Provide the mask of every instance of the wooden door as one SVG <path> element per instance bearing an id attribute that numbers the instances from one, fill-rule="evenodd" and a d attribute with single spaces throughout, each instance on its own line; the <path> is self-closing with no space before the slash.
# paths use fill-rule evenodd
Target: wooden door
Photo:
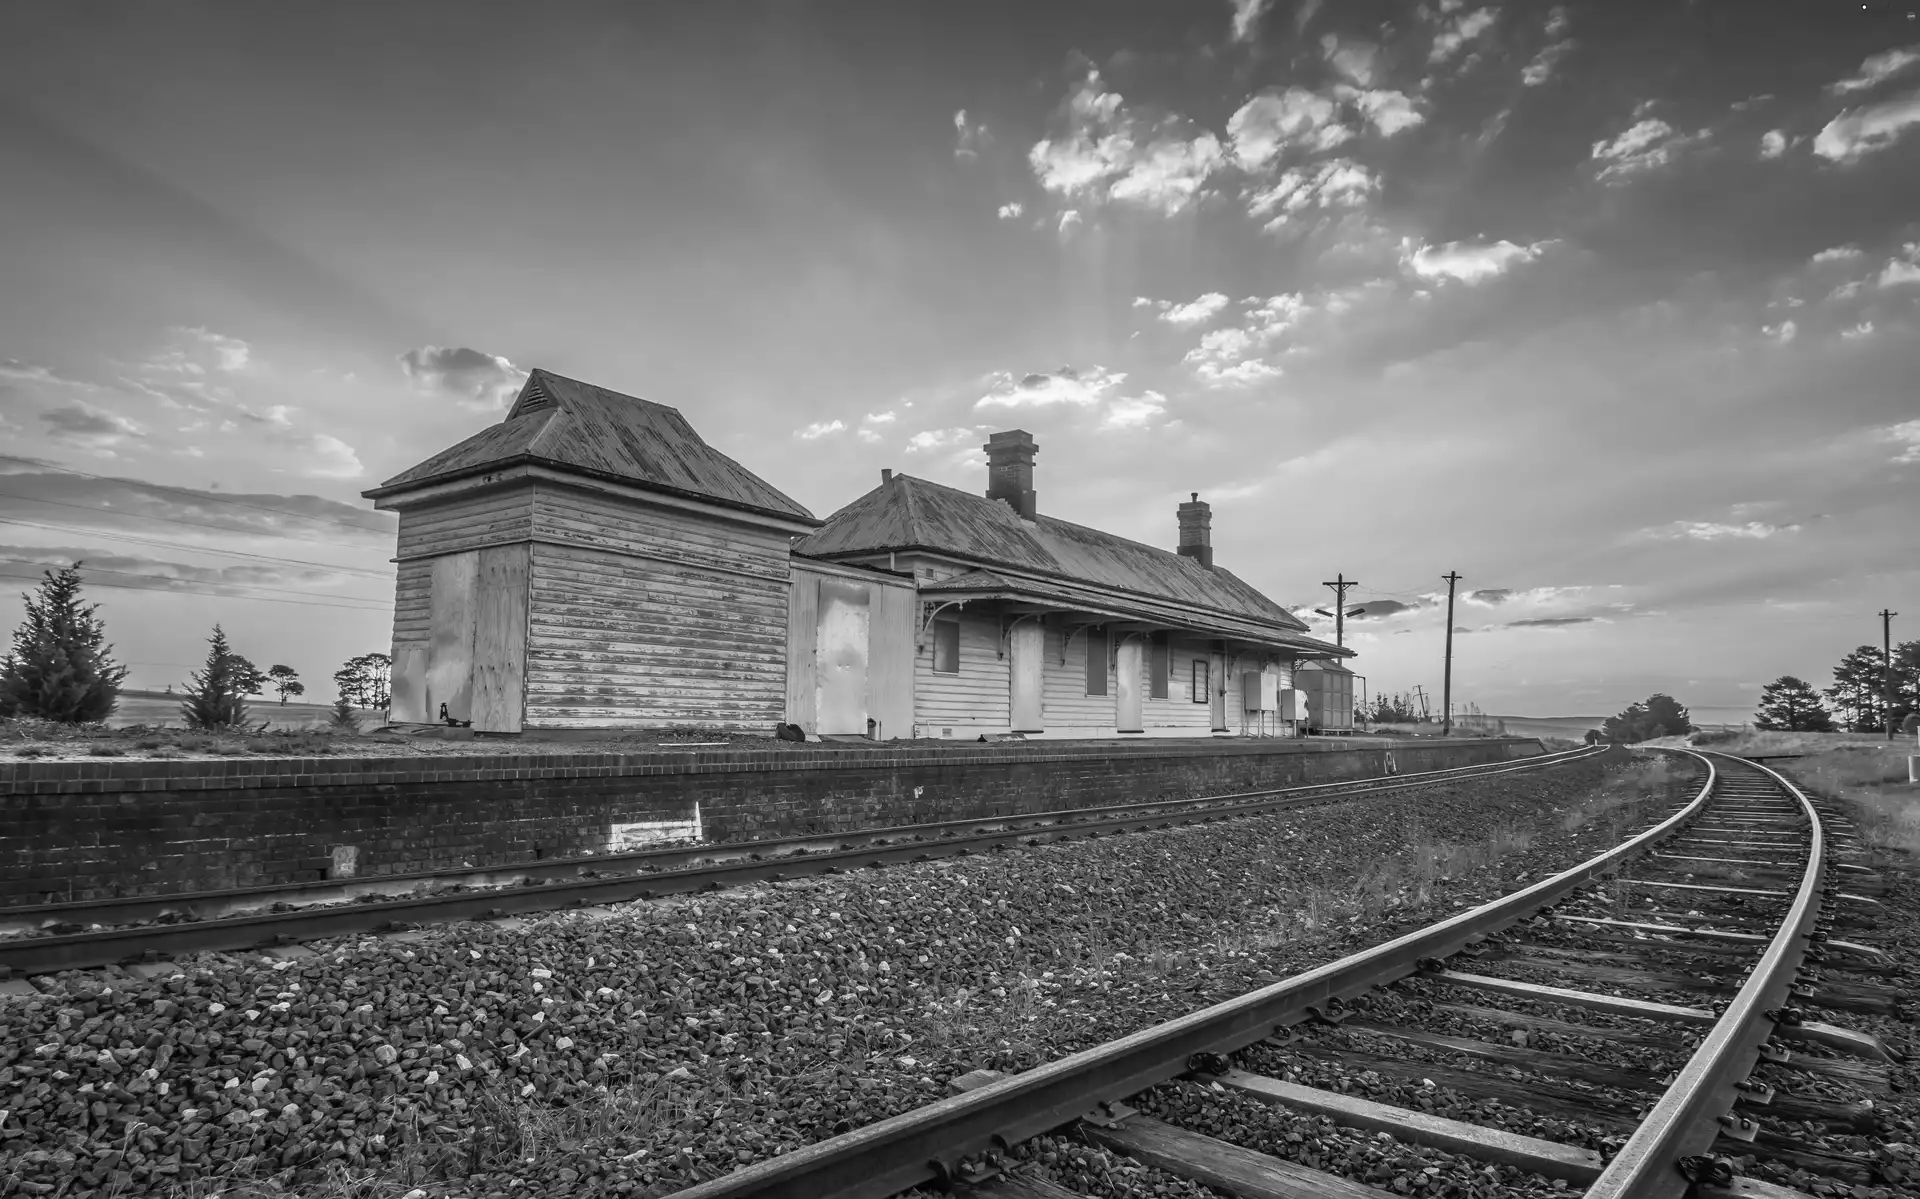
<path id="1" fill-rule="evenodd" d="M 1209 693 L 1210 723 L 1213 731 L 1224 731 L 1228 729 L 1226 712 L 1225 691 L 1227 685 L 1226 670 L 1226 656 L 1222 653 L 1214 653 L 1209 656 Z"/>
<path id="2" fill-rule="evenodd" d="M 1016 624 L 1010 632 L 1011 729 L 1018 732 L 1044 732 L 1043 685 L 1045 632 L 1039 621 L 1029 619 Z"/>
<path id="3" fill-rule="evenodd" d="M 820 734 L 866 734 L 868 712 L 869 592 L 867 584 L 823 577 L 819 581 L 816 652 L 816 717 Z"/>
<path id="4" fill-rule="evenodd" d="M 1143 660 L 1141 640 L 1137 637 L 1129 637 L 1118 646 L 1116 657 L 1117 691 L 1117 732 L 1142 732 L 1142 688 Z"/>

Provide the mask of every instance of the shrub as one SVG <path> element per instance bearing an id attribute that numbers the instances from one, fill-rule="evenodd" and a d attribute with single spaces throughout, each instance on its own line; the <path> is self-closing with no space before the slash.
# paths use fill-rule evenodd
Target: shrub
<path id="1" fill-rule="evenodd" d="M 116 745 L 104 744 L 97 744 L 89 747 L 88 752 L 90 756 L 103 757 L 110 757 L 125 756 L 126 750 Z"/>
<path id="2" fill-rule="evenodd" d="M 232 650 L 221 627 L 216 624 L 209 640 L 209 652 L 204 668 L 192 676 L 192 682 L 186 689 L 187 698 L 180 709 L 189 728 L 208 730 L 235 729 L 247 720 L 247 711 L 244 697 L 254 682 L 252 665 Z"/>
<path id="3" fill-rule="evenodd" d="M 0 665 L 0 717 L 23 715 L 69 724 L 103 721 L 113 710 L 127 669 L 113 662 L 96 605 L 81 605 L 79 563 L 56 571 L 48 571 L 36 593 L 24 596 L 25 618 L 14 634 L 12 647 Z"/>
<path id="4" fill-rule="evenodd" d="M 353 706 L 346 695 L 340 695 L 331 707 L 329 715 L 329 727 L 338 731 L 357 734 L 360 730 L 358 720 Z"/>

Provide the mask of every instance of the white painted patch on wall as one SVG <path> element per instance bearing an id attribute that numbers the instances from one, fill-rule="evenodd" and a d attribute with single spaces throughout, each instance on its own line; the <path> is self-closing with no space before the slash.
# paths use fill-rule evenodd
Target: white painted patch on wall
<path id="1" fill-rule="evenodd" d="M 606 853 L 627 852 L 666 842 L 677 841 L 699 841 L 704 839 L 699 805 L 696 801 L 690 820 L 647 821 L 610 825 Z"/>

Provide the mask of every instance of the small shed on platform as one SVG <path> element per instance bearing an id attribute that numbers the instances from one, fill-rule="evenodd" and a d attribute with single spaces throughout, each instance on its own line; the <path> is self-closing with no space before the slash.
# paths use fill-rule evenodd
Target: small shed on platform
<path id="1" fill-rule="evenodd" d="M 704 441 L 676 409 L 534 369 L 505 419 L 362 494 L 399 515 L 391 718 L 399 723 L 470 719 L 476 731 L 650 728 L 684 725 L 764 731 L 783 718 L 788 703 L 787 630 L 792 601 L 789 542 L 822 524 L 803 507 Z"/>

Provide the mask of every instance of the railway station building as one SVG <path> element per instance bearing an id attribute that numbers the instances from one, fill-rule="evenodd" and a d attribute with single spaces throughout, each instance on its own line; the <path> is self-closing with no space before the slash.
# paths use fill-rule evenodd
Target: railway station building
<path id="1" fill-rule="evenodd" d="M 483 733 L 599 731 L 687 726 L 760 732 L 787 721 L 814 735 L 968 739 L 1008 733 L 1066 738 L 1288 733 L 1352 719 L 1335 701 L 1345 650 L 1311 637 L 1298 618 L 1213 561 L 1210 507 L 1196 494 L 1173 514 L 1174 549 L 1154 547 L 1043 514 L 1033 482 L 1037 443 L 1023 430 L 994 433 L 986 445 L 989 483 L 983 495 L 884 470 L 879 485 L 823 521 L 703 440 L 677 410 L 535 369 L 503 420 L 363 494 L 399 517 L 391 720 L 397 723 L 468 721 Z"/>

